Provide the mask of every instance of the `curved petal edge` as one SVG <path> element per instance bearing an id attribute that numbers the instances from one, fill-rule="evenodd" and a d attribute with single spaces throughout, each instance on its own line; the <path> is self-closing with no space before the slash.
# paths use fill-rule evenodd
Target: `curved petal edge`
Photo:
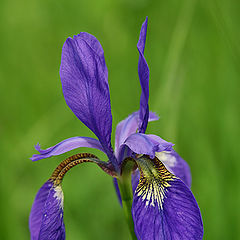
<path id="1" fill-rule="evenodd" d="M 85 147 L 94 148 L 102 151 L 105 152 L 102 146 L 98 140 L 96 139 L 91 138 L 87 137 L 71 137 L 73 138 L 66 139 L 57 144 L 56 145 L 46 149 L 45 150 L 41 149 L 39 144 L 36 145 L 35 148 L 39 153 L 40 154 L 34 154 L 30 159 L 33 161 L 35 161 L 53 156 L 59 155 L 77 148 L 81 147 Z"/>

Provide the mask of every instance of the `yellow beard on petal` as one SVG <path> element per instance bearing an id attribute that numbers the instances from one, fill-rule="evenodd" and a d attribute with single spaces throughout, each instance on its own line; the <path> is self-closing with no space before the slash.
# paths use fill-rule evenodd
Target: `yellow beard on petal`
<path id="1" fill-rule="evenodd" d="M 142 201 L 146 201 L 146 206 L 151 206 L 155 207 L 156 203 L 157 204 L 159 209 L 162 209 L 165 195 L 167 188 L 171 186 L 169 181 L 173 181 L 175 177 L 174 175 L 170 173 L 158 158 L 150 159 L 149 157 L 143 156 L 145 157 L 140 157 L 137 161 L 138 167 L 140 171 L 140 178 L 139 183 L 136 189 L 136 192 L 137 196 L 141 197 Z"/>

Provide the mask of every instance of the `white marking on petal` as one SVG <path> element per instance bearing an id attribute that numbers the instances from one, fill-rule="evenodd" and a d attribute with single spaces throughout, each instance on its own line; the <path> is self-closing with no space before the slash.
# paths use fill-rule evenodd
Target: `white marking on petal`
<path id="1" fill-rule="evenodd" d="M 156 152 L 155 155 L 165 166 L 168 170 L 169 171 L 173 173 L 172 169 L 171 168 L 175 166 L 177 162 L 176 157 L 170 154 L 170 152 L 164 151 L 162 152 Z"/>
<path id="2" fill-rule="evenodd" d="M 58 201 L 60 201 L 61 208 L 63 209 L 63 203 L 64 197 L 63 192 L 61 186 L 56 186 L 58 187 L 54 187 L 55 192 L 54 197 L 55 199 L 56 197 Z"/>

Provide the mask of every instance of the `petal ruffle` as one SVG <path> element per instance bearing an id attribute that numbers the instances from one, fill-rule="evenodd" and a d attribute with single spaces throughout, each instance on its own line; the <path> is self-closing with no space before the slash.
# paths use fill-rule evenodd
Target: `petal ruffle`
<path id="1" fill-rule="evenodd" d="M 149 158 L 154 158 L 156 152 L 166 151 L 170 151 L 172 148 L 173 144 L 164 140 L 161 138 L 155 135 L 138 133 L 136 133 L 131 135 L 125 140 L 125 141 L 121 148 L 125 145 L 127 145 L 134 153 L 141 154 L 149 155 L 151 157 Z"/>
<path id="2" fill-rule="evenodd" d="M 67 104 L 76 116 L 89 128 L 93 131 L 98 138 L 108 156 L 112 156 L 111 138 L 112 124 L 112 120 L 108 79 L 108 71 L 105 62 L 103 50 L 98 40 L 93 36 L 87 33 L 81 33 L 76 36 L 67 39 L 63 46 L 60 70 L 60 75 L 62 83 L 63 93 Z"/>
<path id="3" fill-rule="evenodd" d="M 29 225 L 31 236 L 31 240 L 43 240 L 47 239 L 52 240 L 65 240 L 65 228 L 63 220 L 63 194 L 62 190 L 60 186 L 54 187 L 53 182 L 48 180 L 40 189 L 35 198 L 31 211 L 29 221 Z"/>
<path id="4" fill-rule="evenodd" d="M 140 158 L 136 161 L 140 169 L 141 175 L 139 183 L 134 195 L 132 208 L 132 212 L 136 235 L 137 235 L 138 239 L 145 240 L 155 240 L 153 239 L 165 240 L 169 239 L 176 240 L 201 240 L 203 236 L 203 226 L 200 211 L 196 201 L 193 195 L 187 186 L 178 178 L 171 174 L 157 158 L 152 159 Z"/>
<path id="5" fill-rule="evenodd" d="M 137 131 L 139 122 L 139 111 L 135 112 L 134 112 L 126 118 L 120 122 L 118 124 L 116 128 L 115 139 L 115 153 L 117 158 L 118 158 L 119 150 L 119 148 L 129 136 Z M 159 118 L 155 113 L 151 112 L 150 111 L 148 121 L 154 121 L 159 119 Z"/>
<path id="6" fill-rule="evenodd" d="M 186 161 L 183 160 L 178 154 L 178 153 L 173 150 L 169 152 L 162 152 L 156 153 L 156 157 L 163 163 L 168 170 L 176 176 L 180 178 L 190 189 L 191 185 L 191 172 L 189 166 Z"/>
<path id="7" fill-rule="evenodd" d="M 139 52 L 138 73 L 142 90 L 140 101 L 140 111 L 139 132 L 141 133 L 145 133 L 147 126 L 148 122 L 149 108 L 148 102 L 149 96 L 149 69 L 146 61 L 144 56 L 144 52 L 146 39 L 147 28 L 148 18 L 146 18 L 141 28 L 139 39 L 137 46 Z"/>
<path id="8" fill-rule="evenodd" d="M 35 147 L 37 151 L 39 151 L 40 154 L 34 154 L 31 159 L 33 161 L 35 161 L 53 156 L 59 155 L 72 150 L 80 147 L 84 147 L 95 148 L 100 150 L 104 152 L 103 148 L 99 141 L 96 139 L 91 138 L 87 137 L 71 137 L 73 138 L 66 139 L 52 147 L 48 148 L 44 150 L 41 149 L 39 144 L 38 143 Z"/>

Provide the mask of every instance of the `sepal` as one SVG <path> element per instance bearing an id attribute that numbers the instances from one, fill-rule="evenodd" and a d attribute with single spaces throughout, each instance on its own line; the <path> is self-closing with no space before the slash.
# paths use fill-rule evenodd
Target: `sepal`
<path id="1" fill-rule="evenodd" d="M 60 186 L 55 186 L 52 180 L 48 180 L 40 189 L 37 194 L 32 207 L 29 219 L 29 225 L 31 237 L 31 240 L 65 240 L 65 228 L 63 220 L 63 194 L 62 190 Z"/>
<path id="2" fill-rule="evenodd" d="M 199 208 L 195 199 L 189 188 L 178 178 L 171 174 L 157 158 L 151 159 L 144 156 L 136 160 L 140 171 L 140 180 L 133 197 L 132 214 L 135 227 L 135 232 L 138 238 L 142 240 L 170 240 L 168 239 L 177 240 L 201 240 L 203 236 L 203 226 Z"/>

